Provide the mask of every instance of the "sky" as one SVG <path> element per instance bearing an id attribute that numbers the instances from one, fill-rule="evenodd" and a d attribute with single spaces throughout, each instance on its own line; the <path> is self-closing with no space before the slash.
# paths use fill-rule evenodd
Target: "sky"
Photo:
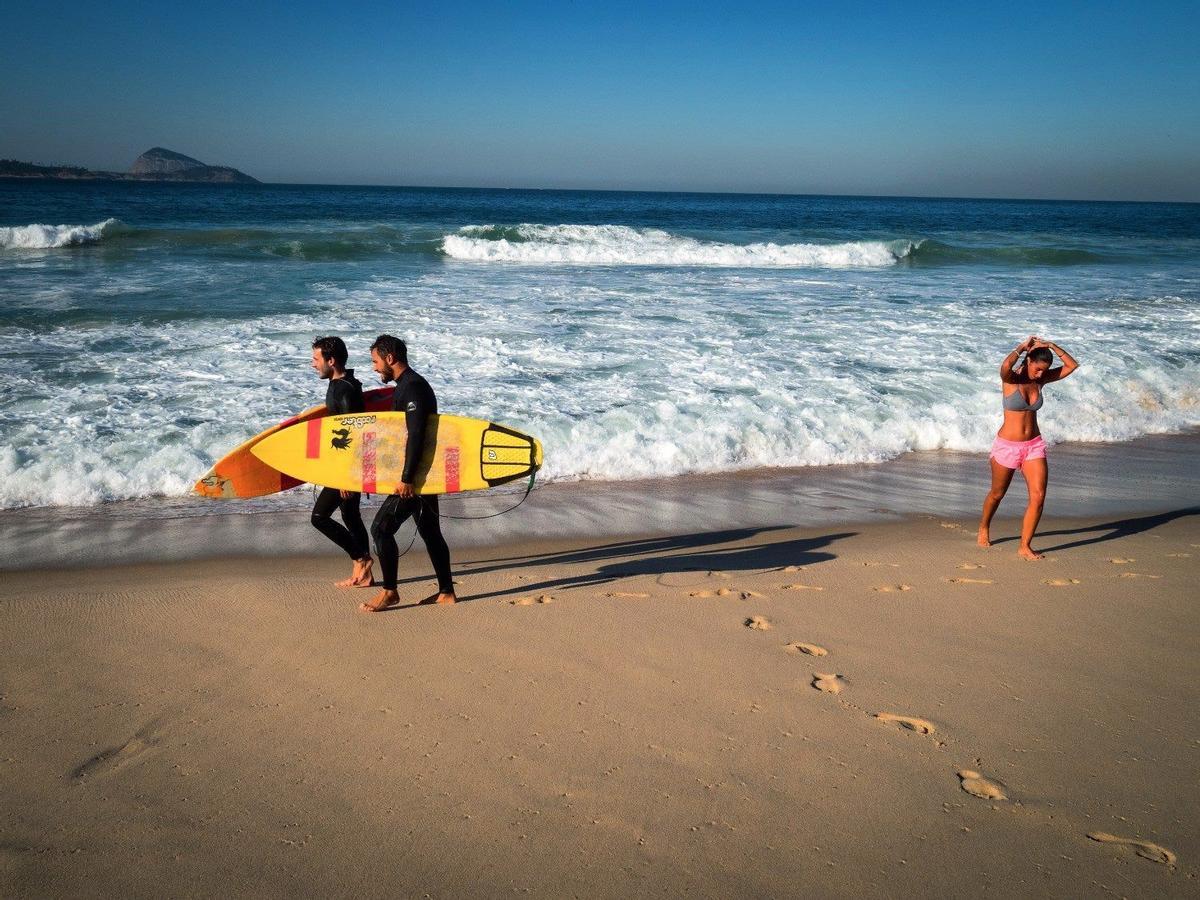
<path id="1" fill-rule="evenodd" d="M 140 152 L 159 145 L 274 182 L 987 197 L 1200 201 L 1200 2 L 1080 3 L 689 3 L 358 2 L 77 4 L 69 14 L 47 12 L 46 4 L 7 0 L 0 35 L 0 157 L 125 171 Z"/>

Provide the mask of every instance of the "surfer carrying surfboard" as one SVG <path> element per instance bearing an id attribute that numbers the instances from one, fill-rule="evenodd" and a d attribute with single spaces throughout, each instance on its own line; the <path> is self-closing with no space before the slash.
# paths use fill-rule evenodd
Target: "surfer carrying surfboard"
<path id="1" fill-rule="evenodd" d="M 365 587 L 373 584 L 372 561 L 367 533 L 360 514 L 361 493 L 326 487 L 321 490 L 311 513 L 311 524 L 346 552 L 354 563 L 351 577 L 335 583 L 340 587 Z M 341 337 L 327 336 L 313 340 L 311 365 L 321 379 L 329 381 L 325 401 L 329 415 L 362 413 L 365 407 L 361 382 L 354 377 L 354 370 L 345 368 L 349 353 Z M 343 525 L 332 519 L 334 509 L 340 509 Z"/>
<path id="2" fill-rule="evenodd" d="M 408 518 L 415 516 L 417 529 L 425 545 L 438 580 L 438 593 L 425 599 L 422 603 L 456 603 L 448 546 L 441 532 L 438 495 L 416 495 L 415 483 L 424 449 L 429 416 L 438 413 L 436 396 L 426 380 L 408 366 L 407 344 L 393 336 L 384 334 L 377 337 L 371 347 L 373 369 L 384 383 L 396 382 L 391 410 L 404 413 L 407 438 L 401 482 L 394 493 L 385 500 L 374 517 L 371 532 L 382 573 L 382 591 L 368 603 L 359 604 L 362 611 L 377 612 L 399 603 L 397 580 L 399 554 L 394 535 Z"/>

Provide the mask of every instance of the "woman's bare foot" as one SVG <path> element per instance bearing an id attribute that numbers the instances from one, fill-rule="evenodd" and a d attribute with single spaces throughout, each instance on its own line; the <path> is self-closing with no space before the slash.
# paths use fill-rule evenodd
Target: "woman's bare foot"
<path id="1" fill-rule="evenodd" d="M 988 548 L 992 546 L 990 539 L 990 529 L 986 527 L 982 527 L 978 528 L 977 543 L 980 547 Z"/>
<path id="2" fill-rule="evenodd" d="M 369 556 L 362 559 L 354 561 L 352 574 L 349 578 L 336 582 L 336 586 L 342 588 L 369 587 L 374 584 L 372 569 L 373 561 Z"/>
<path id="3" fill-rule="evenodd" d="M 457 602 L 457 596 L 452 592 L 443 592 L 437 594 L 425 602 L 430 602 L 434 604 L 452 604 Z"/>
<path id="4" fill-rule="evenodd" d="M 1018 555 L 1024 559 L 1032 561 L 1044 559 L 1044 554 L 1038 553 L 1028 546 L 1023 546 L 1018 549 Z"/>
<path id="5" fill-rule="evenodd" d="M 365 612 L 379 612 L 384 610 L 399 603 L 400 599 L 397 591 L 393 589 L 387 589 L 385 588 L 369 602 L 360 603 L 359 609 Z"/>

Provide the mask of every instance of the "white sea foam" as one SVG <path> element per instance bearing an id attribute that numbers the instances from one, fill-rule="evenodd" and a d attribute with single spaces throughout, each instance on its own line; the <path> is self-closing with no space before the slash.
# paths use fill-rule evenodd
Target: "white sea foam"
<path id="1" fill-rule="evenodd" d="M 318 401 L 324 390 L 307 366 L 313 335 L 340 332 L 365 383 L 375 383 L 366 361 L 369 342 L 383 330 L 409 338 L 414 366 L 434 383 L 443 410 L 493 419 L 537 434 L 545 443 L 547 479 L 621 479 L 752 468 L 881 461 L 912 450 L 986 451 L 1002 418 L 997 363 L 1016 340 L 1031 332 L 1048 334 L 1082 361 L 1081 373 L 1050 387 L 1039 419 L 1048 441 L 1113 441 L 1200 426 L 1200 310 L 1190 297 L 1111 294 L 1080 299 L 1075 274 L 1040 275 L 1001 294 L 989 281 L 948 275 L 847 270 L 820 281 L 786 270 L 740 271 L 612 268 L 603 274 L 569 266 L 533 273 L 525 268 L 440 266 L 420 274 L 343 279 L 334 269 L 290 310 L 243 318 L 125 318 L 3 330 L 6 343 L 28 355 L 0 381 L 0 508 L 36 505 L 81 505 L 150 496 L 182 496 L 216 457 L 267 425 Z M 159 290 L 196 288 L 211 267 L 171 268 Z M 1021 298 L 1036 288 L 1037 304 Z"/>
<path id="2" fill-rule="evenodd" d="M 616 225 L 561 225 L 523 224 L 515 227 L 469 226 L 443 238 L 442 251 L 451 258 L 474 261 L 545 264 L 689 266 L 777 268 L 823 268 L 882 267 L 892 265 L 913 250 L 910 242 L 857 241 L 833 244 L 797 243 L 784 244 L 768 243 L 734 244 L 700 240 L 660 230 Z"/>
<path id="3" fill-rule="evenodd" d="M 0 227 L 0 250 L 49 249 L 80 245 L 99 242 L 106 232 L 120 226 L 120 221 L 114 218 L 110 218 L 94 225 L 53 225 L 35 224 L 11 227 Z"/>

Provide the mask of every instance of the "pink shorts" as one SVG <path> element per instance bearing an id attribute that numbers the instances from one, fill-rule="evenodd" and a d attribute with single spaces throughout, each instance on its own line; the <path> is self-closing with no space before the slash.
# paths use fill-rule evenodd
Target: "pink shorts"
<path id="1" fill-rule="evenodd" d="M 1028 460 L 1045 459 L 1047 455 L 1045 441 L 1039 436 L 1029 441 L 1013 441 L 997 437 L 992 445 L 990 457 L 1004 467 L 1015 470 L 1020 468 L 1024 462 Z"/>

